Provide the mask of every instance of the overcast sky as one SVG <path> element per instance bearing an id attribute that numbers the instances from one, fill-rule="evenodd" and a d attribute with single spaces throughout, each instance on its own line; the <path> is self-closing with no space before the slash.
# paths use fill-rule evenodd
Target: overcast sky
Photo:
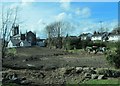
<path id="1" fill-rule="evenodd" d="M 3 3 L 3 5 L 8 7 L 12 9 L 13 9 L 17 6 L 19 6 L 21 10 L 19 12 L 19 20 L 24 22 L 20 24 L 20 28 L 23 33 L 27 30 L 28 31 L 30 30 L 35 31 L 40 38 L 45 38 L 46 36 L 45 30 L 44 28 L 46 25 L 55 21 L 58 21 L 63 20 L 71 22 L 74 26 L 73 31 L 68 33 L 71 35 L 77 35 L 77 36 L 81 33 L 92 32 L 96 30 L 97 32 L 100 28 L 100 24 L 99 21 L 103 21 L 102 25 L 104 28 L 108 28 L 108 30 L 111 30 L 117 26 L 118 18 L 118 3 L 116 2 L 71 2 L 68 0 L 66 1 L 68 2 L 63 2 L 63 0 L 60 2 L 23 2 L 25 1 L 19 2 L 7 2 Z M 32 1 L 34 0 L 30 0 Z"/>

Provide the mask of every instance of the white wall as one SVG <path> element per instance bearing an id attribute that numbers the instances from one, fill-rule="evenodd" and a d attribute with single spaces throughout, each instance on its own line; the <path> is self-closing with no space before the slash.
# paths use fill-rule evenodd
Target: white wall
<path id="1" fill-rule="evenodd" d="M 120 40 L 120 36 L 114 35 L 116 36 L 109 36 L 109 40 L 107 41 L 119 41 Z"/>
<path id="2" fill-rule="evenodd" d="M 94 36 L 96 37 L 92 37 L 91 41 L 92 39 L 92 41 L 97 40 L 102 40 L 102 37 L 100 36 Z"/>
<path id="3" fill-rule="evenodd" d="M 24 47 L 28 46 L 32 46 L 31 45 L 28 41 L 28 43 L 24 43 L 23 40 L 20 44 L 20 46 Z"/>
<path id="4" fill-rule="evenodd" d="M 82 40 L 86 40 L 87 37 L 86 36 L 82 36 L 81 39 Z"/>
<path id="5" fill-rule="evenodd" d="M 10 48 L 17 47 L 12 45 L 14 44 L 10 41 L 12 40 L 10 40 L 7 47 Z"/>
<path id="6" fill-rule="evenodd" d="M 24 43 L 22 42 L 20 42 L 20 46 L 24 46 Z"/>

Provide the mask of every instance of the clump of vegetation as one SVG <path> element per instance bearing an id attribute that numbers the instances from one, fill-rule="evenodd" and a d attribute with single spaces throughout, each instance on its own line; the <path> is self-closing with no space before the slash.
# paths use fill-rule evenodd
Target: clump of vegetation
<path id="1" fill-rule="evenodd" d="M 66 37 L 68 38 L 64 39 L 63 44 L 63 48 L 67 50 L 71 50 L 74 49 L 75 50 L 76 49 L 80 49 L 81 48 L 81 44 L 79 43 L 81 43 L 81 39 L 76 37 L 77 38 Z"/>
<path id="2" fill-rule="evenodd" d="M 15 56 L 17 52 L 15 48 L 10 48 L 12 49 L 8 49 L 7 52 L 8 55 L 12 55 Z"/>
<path id="3" fill-rule="evenodd" d="M 120 41 L 116 43 L 116 49 L 108 52 L 107 57 L 108 62 L 117 68 L 120 68 Z"/>

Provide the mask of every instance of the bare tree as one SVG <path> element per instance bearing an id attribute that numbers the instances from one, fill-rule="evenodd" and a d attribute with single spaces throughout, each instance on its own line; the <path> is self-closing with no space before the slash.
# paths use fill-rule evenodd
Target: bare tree
<path id="1" fill-rule="evenodd" d="M 3 58 L 5 55 L 5 53 L 7 45 L 7 41 L 9 41 L 11 33 L 12 30 L 16 23 L 18 14 L 18 7 L 14 8 L 15 9 L 7 8 L 5 9 L 3 5 L 2 3 L 2 21 L 1 34 L 1 38 L 2 44 L 1 48 L 3 49 L 1 49 L 2 55 Z"/>
<path id="2" fill-rule="evenodd" d="M 57 39 L 53 41 L 57 42 L 55 43 L 57 48 L 62 48 L 62 37 L 67 34 L 69 33 L 67 32 L 69 28 L 70 31 L 71 27 L 71 24 L 69 22 L 61 21 L 56 21 L 58 22 L 54 22 L 50 24 L 45 27 L 47 31 L 48 35 L 48 41 L 49 47 L 51 47 L 52 41 L 53 39 Z"/>

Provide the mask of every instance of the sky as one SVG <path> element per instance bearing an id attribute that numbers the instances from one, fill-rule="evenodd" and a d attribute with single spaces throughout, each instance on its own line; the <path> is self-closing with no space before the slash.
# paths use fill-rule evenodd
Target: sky
<path id="1" fill-rule="evenodd" d="M 71 23 L 74 27 L 72 29 L 68 29 L 67 33 L 69 33 L 69 35 L 73 35 L 77 36 L 81 34 L 82 33 L 86 33 L 90 32 L 91 33 L 95 31 L 99 31 L 101 27 L 101 25 L 106 29 L 104 30 L 110 31 L 118 25 L 118 3 L 116 2 L 72 2 L 69 0 L 66 1 L 68 2 L 65 2 L 62 0 L 59 2 L 34 2 L 30 1 L 32 2 L 24 2 L 25 1 L 19 2 L 5 2 L 1 4 L 7 9 L 7 8 L 14 9 L 17 5 L 20 9 L 20 10 L 18 14 L 18 19 L 20 23 L 19 22 L 21 32 L 24 33 L 30 30 L 36 32 L 37 36 L 41 38 L 45 38 L 47 37 L 45 29 L 45 26 L 48 25 L 53 22 L 58 21 L 67 21 Z M 102 21 L 102 23 L 99 22 Z"/>

